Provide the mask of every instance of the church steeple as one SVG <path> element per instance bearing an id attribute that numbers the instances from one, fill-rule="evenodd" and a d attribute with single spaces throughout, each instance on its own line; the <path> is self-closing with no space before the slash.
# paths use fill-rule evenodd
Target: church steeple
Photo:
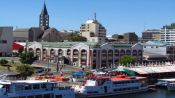
<path id="1" fill-rule="evenodd" d="M 49 16 L 45 2 L 44 1 L 44 5 L 40 15 L 39 26 L 42 30 L 45 30 L 49 28 Z"/>

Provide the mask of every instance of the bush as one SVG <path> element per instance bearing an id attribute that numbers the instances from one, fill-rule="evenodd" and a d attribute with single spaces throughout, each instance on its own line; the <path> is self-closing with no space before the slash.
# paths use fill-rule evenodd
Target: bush
<path id="1" fill-rule="evenodd" d="M 29 76 L 32 76 L 30 75 L 34 74 L 34 68 L 29 65 L 23 64 L 19 65 L 17 65 L 16 70 L 19 74 L 20 73 L 21 76 L 26 79 L 28 75 Z"/>
<path id="2" fill-rule="evenodd" d="M 21 53 L 20 56 L 20 62 L 24 64 L 32 64 L 36 59 L 37 61 L 37 57 L 33 55 L 35 54 L 32 52 L 28 52 L 26 53 Z"/>
<path id="3" fill-rule="evenodd" d="M 8 63 L 8 61 L 4 59 L 1 59 L 0 61 L 0 65 L 3 65 Z"/>
<path id="4" fill-rule="evenodd" d="M 136 62 L 136 58 L 130 55 L 125 55 L 121 57 L 120 64 L 122 64 L 126 66 L 126 65 L 130 64 L 134 64 Z"/>

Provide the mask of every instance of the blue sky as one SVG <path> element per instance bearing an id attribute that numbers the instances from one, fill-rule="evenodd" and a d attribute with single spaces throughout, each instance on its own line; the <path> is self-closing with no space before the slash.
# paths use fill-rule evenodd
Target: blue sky
<path id="1" fill-rule="evenodd" d="M 143 28 L 150 29 L 156 29 L 160 28 L 164 25 L 169 24 L 173 22 L 175 22 L 175 0 L 45 0 L 47 5 L 48 11 L 50 15 L 50 26 L 53 27 L 57 28 L 59 30 L 65 29 L 69 30 L 71 29 L 75 30 L 79 30 L 80 25 L 86 21 L 88 19 L 92 19 L 95 11 L 97 14 L 97 19 L 106 27 L 107 31 L 107 35 L 118 34 L 120 34 L 128 32 L 135 32 L 140 36 L 141 36 L 141 32 L 145 29 Z M 12 26 L 20 28 L 37 27 L 39 22 L 38 18 L 42 8 L 44 0 L 1 0 L 0 7 L 0 25 L 3 26 Z"/>

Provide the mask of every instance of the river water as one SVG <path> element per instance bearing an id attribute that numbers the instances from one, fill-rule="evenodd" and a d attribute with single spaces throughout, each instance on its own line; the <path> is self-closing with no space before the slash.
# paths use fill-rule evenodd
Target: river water
<path id="1" fill-rule="evenodd" d="M 158 89 L 155 91 L 151 91 L 139 93 L 133 94 L 120 95 L 116 96 L 104 97 L 102 98 L 175 98 L 175 91 L 168 91 L 165 89 Z"/>

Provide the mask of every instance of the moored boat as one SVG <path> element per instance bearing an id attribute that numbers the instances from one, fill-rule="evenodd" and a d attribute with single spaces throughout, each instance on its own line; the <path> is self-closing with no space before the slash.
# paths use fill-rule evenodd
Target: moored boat
<path id="1" fill-rule="evenodd" d="M 46 80 L 43 81 L 39 80 L 23 80 L 19 81 L 1 81 L 0 84 L 0 98 L 75 98 L 75 94 L 71 88 L 70 87 L 66 87 L 60 86 L 60 84 Z"/>
<path id="2" fill-rule="evenodd" d="M 75 92 L 77 96 L 82 97 L 98 97 L 109 96 L 123 94 L 134 93 L 139 92 L 146 91 L 148 90 L 148 86 L 146 80 L 148 80 L 144 77 L 133 77 L 121 75 L 117 76 L 112 78 L 108 76 L 96 76 L 92 78 L 87 80 L 85 84 L 81 85 L 77 85 L 73 87 Z"/>

